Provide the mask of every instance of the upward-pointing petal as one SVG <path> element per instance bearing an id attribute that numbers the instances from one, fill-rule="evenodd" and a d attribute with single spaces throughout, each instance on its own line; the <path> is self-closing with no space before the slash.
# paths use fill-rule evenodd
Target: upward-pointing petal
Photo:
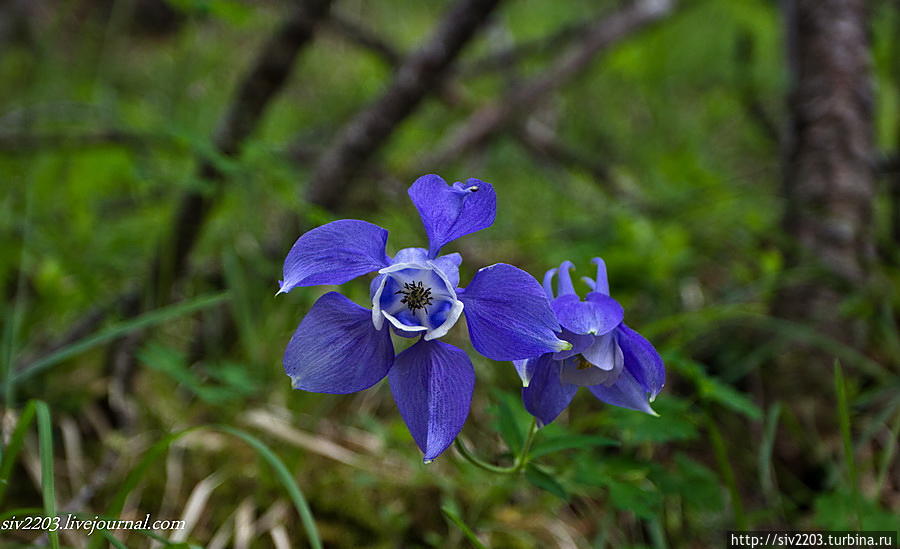
<path id="1" fill-rule="evenodd" d="M 528 273 L 510 265 L 500 263 L 479 270 L 468 287 L 459 296 L 465 305 L 465 314 L 472 343 L 478 352 L 491 359 L 509 361 L 535 357 L 545 353 L 571 348 L 571 344 L 558 339 L 555 334 L 561 329 L 540 284 Z"/>
<path id="2" fill-rule="evenodd" d="M 377 330 L 373 324 L 370 311 L 354 303 L 339 293 L 331 292 L 319 298 L 301 322 L 290 341 L 283 358 L 285 371 L 292 378 L 293 388 L 322 393 L 345 394 L 367 389 L 386 376 L 394 361 L 394 352 L 389 330 Z"/>
<path id="3" fill-rule="evenodd" d="M 602 335 L 611 331 L 622 322 L 624 311 L 620 304 L 611 297 L 591 291 L 588 300 L 582 301 L 574 294 L 561 295 L 552 302 L 552 306 L 561 325 L 567 329 L 577 334 L 585 334 Z"/>
<path id="4" fill-rule="evenodd" d="M 465 352 L 451 345 L 436 340 L 428 341 L 423 339 L 397 356 L 395 364 L 388 375 L 392 394 L 401 414 L 417 444 L 423 452 L 425 463 L 433 460 L 451 444 L 464 425 L 469 412 L 475 379 L 473 366 Z"/>
<path id="5" fill-rule="evenodd" d="M 439 176 L 431 174 L 418 178 L 409 189 L 408 193 L 420 215 L 429 239 L 429 254 L 431 258 L 436 257 L 441 247 L 455 239 L 488 227 L 493 224 L 496 212 L 496 197 L 493 187 L 488 183 L 475 179 L 469 179 L 464 183 L 454 183 L 451 187 Z"/>
<path id="6" fill-rule="evenodd" d="M 341 284 L 364 274 L 380 269 L 389 263 L 385 250 L 388 235 L 388 231 L 376 225 L 361 220 L 338 220 L 313 229 L 300 236 L 294 244 L 286 257 L 283 268 L 283 279 L 278 293 L 285 293 L 298 286 L 308 286 L 324 284 Z"/>

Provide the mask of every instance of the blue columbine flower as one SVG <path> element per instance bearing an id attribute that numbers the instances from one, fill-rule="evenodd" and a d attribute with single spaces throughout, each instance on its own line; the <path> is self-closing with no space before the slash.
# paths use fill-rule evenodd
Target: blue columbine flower
<path id="1" fill-rule="evenodd" d="M 388 231 L 366 221 L 338 220 L 304 233 L 294 244 L 285 261 L 279 294 L 300 286 L 340 284 L 367 273 L 378 271 L 371 285 L 372 309 L 362 308 L 337 292 L 326 293 L 314 304 L 291 338 L 282 361 L 294 388 L 321 393 L 347 394 L 369 388 L 387 375 L 394 398 L 413 437 L 429 462 L 445 450 L 459 433 L 468 415 L 474 383 L 474 369 L 465 351 L 437 340 L 449 332 L 464 312 L 472 344 L 478 352 L 493 360 L 517 360 L 571 347 L 556 337 L 561 328 L 537 280 L 516 267 L 499 263 L 479 270 L 466 289 L 459 288 L 460 253 L 439 256 L 440 249 L 452 240 L 490 226 L 495 219 L 496 195 L 491 185 L 473 178 L 450 186 L 437 175 L 425 175 L 414 182 L 408 192 L 424 224 L 430 248 L 405 248 L 390 257 L 385 253 Z M 395 357 L 390 331 L 402 337 L 419 337 L 418 341 Z"/>
<path id="2" fill-rule="evenodd" d="M 544 288 L 562 329 L 560 337 L 573 345 L 571 349 L 558 352 L 550 352 L 525 360 L 513 361 L 523 382 L 522 396 L 526 409 L 543 425 L 551 423 L 569 404 L 580 386 L 586 386 L 595 397 L 609 404 L 655 414 L 649 404 L 663 387 L 665 380 L 663 361 L 651 343 L 623 322 L 624 311 L 620 304 L 610 296 L 605 264 L 601 258 L 593 258 L 597 268 L 597 279 L 582 278 L 591 289 L 583 302 L 575 292 L 569 272 L 573 265 L 570 261 L 563 262 L 558 269 L 552 269 L 544 276 Z M 558 297 L 554 297 L 552 282 L 558 271 Z"/>

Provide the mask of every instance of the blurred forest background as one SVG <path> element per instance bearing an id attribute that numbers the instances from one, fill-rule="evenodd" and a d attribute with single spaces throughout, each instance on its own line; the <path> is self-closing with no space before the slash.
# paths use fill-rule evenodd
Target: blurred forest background
<path id="1" fill-rule="evenodd" d="M 900 467 L 896 456 L 900 413 L 900 4 L 884 0 L 570 0 L 383 0 L 1 0 L 0 5 L 0 277 L 2 284 L 3 457 L 0 461 L 0 519 L 53 512 L 188 521 L 185 530 L 152 532 L 1 532 L 5 546 L 226 547 L 416 547 L 720 547 L 729 528 L 900 529 Z M 274 298 L 284 256 L 301 231 L 340 217 L 365 219 L 391 229 L 389 251 L 426 242 L 405 188 L 423 173 L 489 180 L 499 193 L 496 225 L 447 248 L 464 253 L 463 281 L 483 265 L 508 261 L 537 275 L 569 258 L 588 276 L 591 256 L 606 259 L 613 295 L 625 306 L 628 323 L 652 340 L 667 361 L 668 385 L 654 404 L 660 418 L 603 405 L 583 391 L 558 421 L 539 432 L 526 475 L 496 475 L 474 468 L 451 450 L 426 467 L 384 384 L 352 396 L 293 392 L 281 366 L 281 353 L 300 319 L 325 288 L 302 289 Z M 461 435 L 483 460 L 508 465 L 528 426 L 513 366 L 480 360 L 471 416 Z M 342 287 L 359 304 L 368 300 L 366 280 Z M 449 340 L 465 347 L 465 330 L 457 326 Z"/>

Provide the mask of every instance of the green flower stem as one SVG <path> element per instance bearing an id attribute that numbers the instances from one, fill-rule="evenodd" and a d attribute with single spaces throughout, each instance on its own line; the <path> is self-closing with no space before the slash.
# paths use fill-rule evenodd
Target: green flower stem
<path id="1" fill-rule="evenodd" d="M 503 467 L 494 465 L 486 462 L 475 456 L 465 445 L 459 437 L 457 437 L 454 442 L 455 447 L 462 457 L 477 467 L 487 471 L 502 474 L 510 474 L 516 472 L 516 467 Z"/>
<path id="2" fill-rule="evenodd" d="M 533 420 L 529 429 L 528 434 L 521 451 L 516 457 L 512 466 L 506 467 L 494 465 L 483 460 L 474 455 L 459 437 L 454 440 L 454 446 L 462 457 L 473 465 L 484 470 L 495 473 L 504 474 L 513 474 L 520 473 L 527 465 L 529 461 L 529 453 L 536 434 L 538 430 L 536 420 Z"/>
<path id="3" fill-rule="evenodd" d="M 520 472 L 525 468 L 529 460 L 529 454 L 538 429 L 536 418 L 532 418 L 528 433 L 520 454 L 516 457 L 514 468 L 515 472 Z"/>

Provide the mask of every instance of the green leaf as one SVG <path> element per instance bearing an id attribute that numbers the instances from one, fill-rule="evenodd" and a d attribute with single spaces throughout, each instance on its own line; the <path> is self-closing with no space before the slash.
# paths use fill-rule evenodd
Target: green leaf
<path id="1" fill-rule="evenodd" d="M 699 436 L 690 402 L 671 395 L 667 395 L 656 400 L 654 407 L 658 413 L 658 417 L 652 416 L 648 414 L 617 407 L 609 407 L 603 421 L 619 433 L 623 443 L 641 443 L 646 442 L 659 443 L 680 440 L 693 440 Z"/>
<path id="2" fill-rule="evenodd" d="M 755 421 L 762 418 L 762 410 L 746 396 L 727 384 L 707 374 L 706 369 L 702 364 L 680 356 L 671 354 L 666 357 L 667 362 L 673 365 L 681 374 L 694 382 L 698 395 L 701 399 L 721 405 L 745 416 Z"/>
<path id="3" fill-rule="evenodd" d="M 513 406 L 518 404 L 518 399 L 509 394 L 498 390 L 494 392 L 495 401 L 492 411 L 495 416 L 494 426 L 497 430 L 512 452 L 517 455 L 521 450 L 524 443 L 524 437 L 522 425 L 518 418 L 515 415 Z"/>
<path id="4" fill-rule="evenodd" d="M 675 467 L 669 471 L 664 469 L 653 475 L 653 479 L 663 493 L 681 496 L 686 504 L 700 510 L 714 510 L 722 508 L 723 502 L 721 484 L 717 475 L 713 471 L 683 454 L 679 453 L 675 457 Z"/>
<path id="5" fill-rule="evenodd" d="M 613 439 L 597 435 L 564 435 L 551 438 L 542 438 L 539 442 L 535 444 L 530 452 L 530 457 L 535 458 L 543 456 L 563 450 L 574 449 L 587 449 L 602 446 L 620 446 L 619 442 Z"/>
<path id="6" fill-rule="evenodd" d="M 532 463 L 527 466 L 525 473 L 525 477 L 531 484 L 556 496 L 564 500 L 568 501 L 569 495 L 563 486 L 552 476 L 541 469 Z"/>
<path id="7" fill-rule="evenodd" d="M 153 369 L 165 374 L 209 404 L 219 405 L 250 396 L 259 389 L 258 381 L 249 376 L 246 367 L 230 363 L 217 364 L 203 369 L 212 379 L 202 379 L 193 368 L 188 366 L 184 353 L 174 349 L 151 343 L 143 347 L 137 354 L 140 361 Z M 221 385 L 214 382 L 219 381 Z"/>
<path id="8" fill-rule="evenodd" d="M 834 492 L 818 496 L 814 502 L 815 516 L 815 522 L 822 528 L 833 530 L 854 530 L 860 528 L 866 530 L 897 530 L 900 525 L 897 516 L 877 503 L 850 493 L 842 492 Z M 856 520 L 858 514 L 861 524 L 857 527 Z"/>
<path id="9" fill-rule="evenodd" d="M 646 519 L 652 519 L 659 514 L 661 502 L 661 495 L 654 485 L 648 482 L 631 482 L 609 479 L 607 483 L 611 503 L 619 509 L 633 512 L 636 516 Z"/>

